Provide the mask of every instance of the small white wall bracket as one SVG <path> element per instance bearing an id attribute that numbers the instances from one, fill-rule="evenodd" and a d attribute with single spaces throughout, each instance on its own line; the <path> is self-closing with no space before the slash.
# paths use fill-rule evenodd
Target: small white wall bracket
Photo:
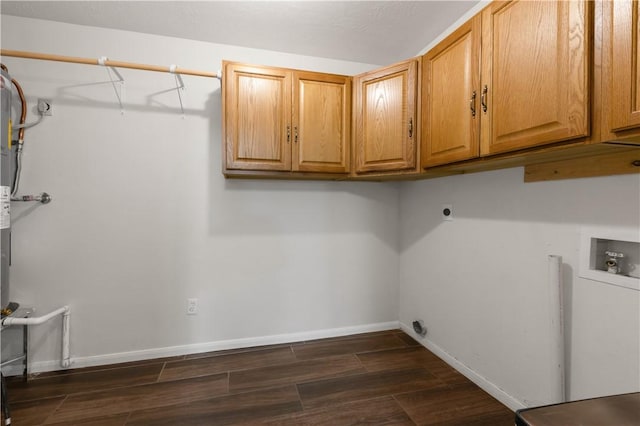
<path id="1" fill-rule="evenodd" d="M 177 91 L 181 109 L 182 115 L 183 120 L 185 117 L 184 103 L 182 95 L 185 91 L 185 87 L 184 83 L 180 74 L 176 72 L 178 66 L 172 63 L 169 67 L 169 72 L 174 75 L 175 79 L 176 87 L 176 91 Z"/>
<path id="2" fill-rule="evenodd" d="M 106 67 L 109 78 L 119 103 L 120 107 L 121 114 L 124 114 L 124 106 L 123 108 L 125 82 L 123 77 L 116 68 L 106 65 L 107 57 L 104 56 L 97 59 L 98 64 Z M 115 80 L 112 74 L 112 72 L 116 76 Z"/>

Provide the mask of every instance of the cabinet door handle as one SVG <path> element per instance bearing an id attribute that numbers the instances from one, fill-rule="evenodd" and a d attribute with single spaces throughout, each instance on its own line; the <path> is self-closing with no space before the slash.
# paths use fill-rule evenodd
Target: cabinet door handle
<path id="1" fill-rule="evenodd" d="M 409 138 L 412 138 L 413 132 L 413 121 L 412 116 L 409 120 L 408 130 Z"/>
<path id="2" fill-rule="evenodd" d="M 287 143 L 290 143 L 290 127 L 288 124 L 287 129 Z"/>
<path id="3" fill-rule="evenodd" d="M 294 142 L 297 143 L 298 143 L 298 129 L 296 125 L 294 128 Z"/>
<path id="4" fill-rule="evenodd" d="M 485 113 L 487 112 L 487 98 L 488 88 L 486 84 L 483 88 L 481 98 L 481 103 L 484 114 Z"/>
<path id="5" fill-rule="evenodd" d="M 475 103 L 476 97 L 476 93 L 475 89 L 472 93 L 472 95 L 470 101 L 470 108 L 472 117 L 475 117 L 476 115 L 476 108 Z"/>

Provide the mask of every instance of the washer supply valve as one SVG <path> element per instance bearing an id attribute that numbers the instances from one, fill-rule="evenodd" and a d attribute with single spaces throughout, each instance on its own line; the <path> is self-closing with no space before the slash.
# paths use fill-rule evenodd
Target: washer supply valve
<path id="1" fill-rule="evenodd" d="M 29 202 L 33 201 L 40 202 L 43 204 L 47 204 L 47 203 L 51 202 L 52 199 L 50 195 L 44 192 L 38 195 L 31 195 L 15 196 L 10 199 L 13 201 Z"/>
<path id="2" fill-rule="evenodd" d="M 622 259 L 624 258 L 624 254 L 620 252 L 616 252 L 608 250 L 604 252 L 606 256 L 605 265 L 607 269 L 607 272 L 614 274 L 622 274 Z"/>

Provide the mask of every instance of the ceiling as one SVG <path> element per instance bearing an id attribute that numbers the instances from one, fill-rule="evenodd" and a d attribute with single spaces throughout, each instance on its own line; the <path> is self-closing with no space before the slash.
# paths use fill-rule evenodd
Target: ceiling
<path id="1" fill-rule="evenodd" d="M 0 8 L 2 14 L 153 34 L 321 57 L 384 65 L 414 56 L 476 4 L 479 0 L 469 1 L 50 1 L 11 1 L 1 0 Z"/>

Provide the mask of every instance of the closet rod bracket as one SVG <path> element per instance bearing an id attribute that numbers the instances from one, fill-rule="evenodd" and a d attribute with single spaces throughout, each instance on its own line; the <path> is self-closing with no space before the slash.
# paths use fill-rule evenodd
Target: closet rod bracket
<path id="1" fill-rule="evenodd" d="M 176 89 L 178 96 L 182 113 L 182 117 L 184 120 L 185 116 L 184 104 L 182 94 L 185 90 L 185 86 L 182 78 L 180 73 L 177 72 L 177 65 L 171 64 L 169 67 L 169 73 L 173 74 L 175 78 L 176 85 Z"/>
<path id="2" fill-rule="evenodd" d="M 99 65 L 106 67 L 109 78 L 119 103 L 120 107 L 121 114 L 124 114 L 123 97 L 124 99 L 124 86 L 125 82 L 123 77 L 118 70 L 114 67 L 107 64 L 108 58 L 104 56 L 97 59 L 98 66 Z M 110 73 L 113 72 L 117 78 L 115 80 Z M 115 85 L 118 84 L 118 86 Z"/>

